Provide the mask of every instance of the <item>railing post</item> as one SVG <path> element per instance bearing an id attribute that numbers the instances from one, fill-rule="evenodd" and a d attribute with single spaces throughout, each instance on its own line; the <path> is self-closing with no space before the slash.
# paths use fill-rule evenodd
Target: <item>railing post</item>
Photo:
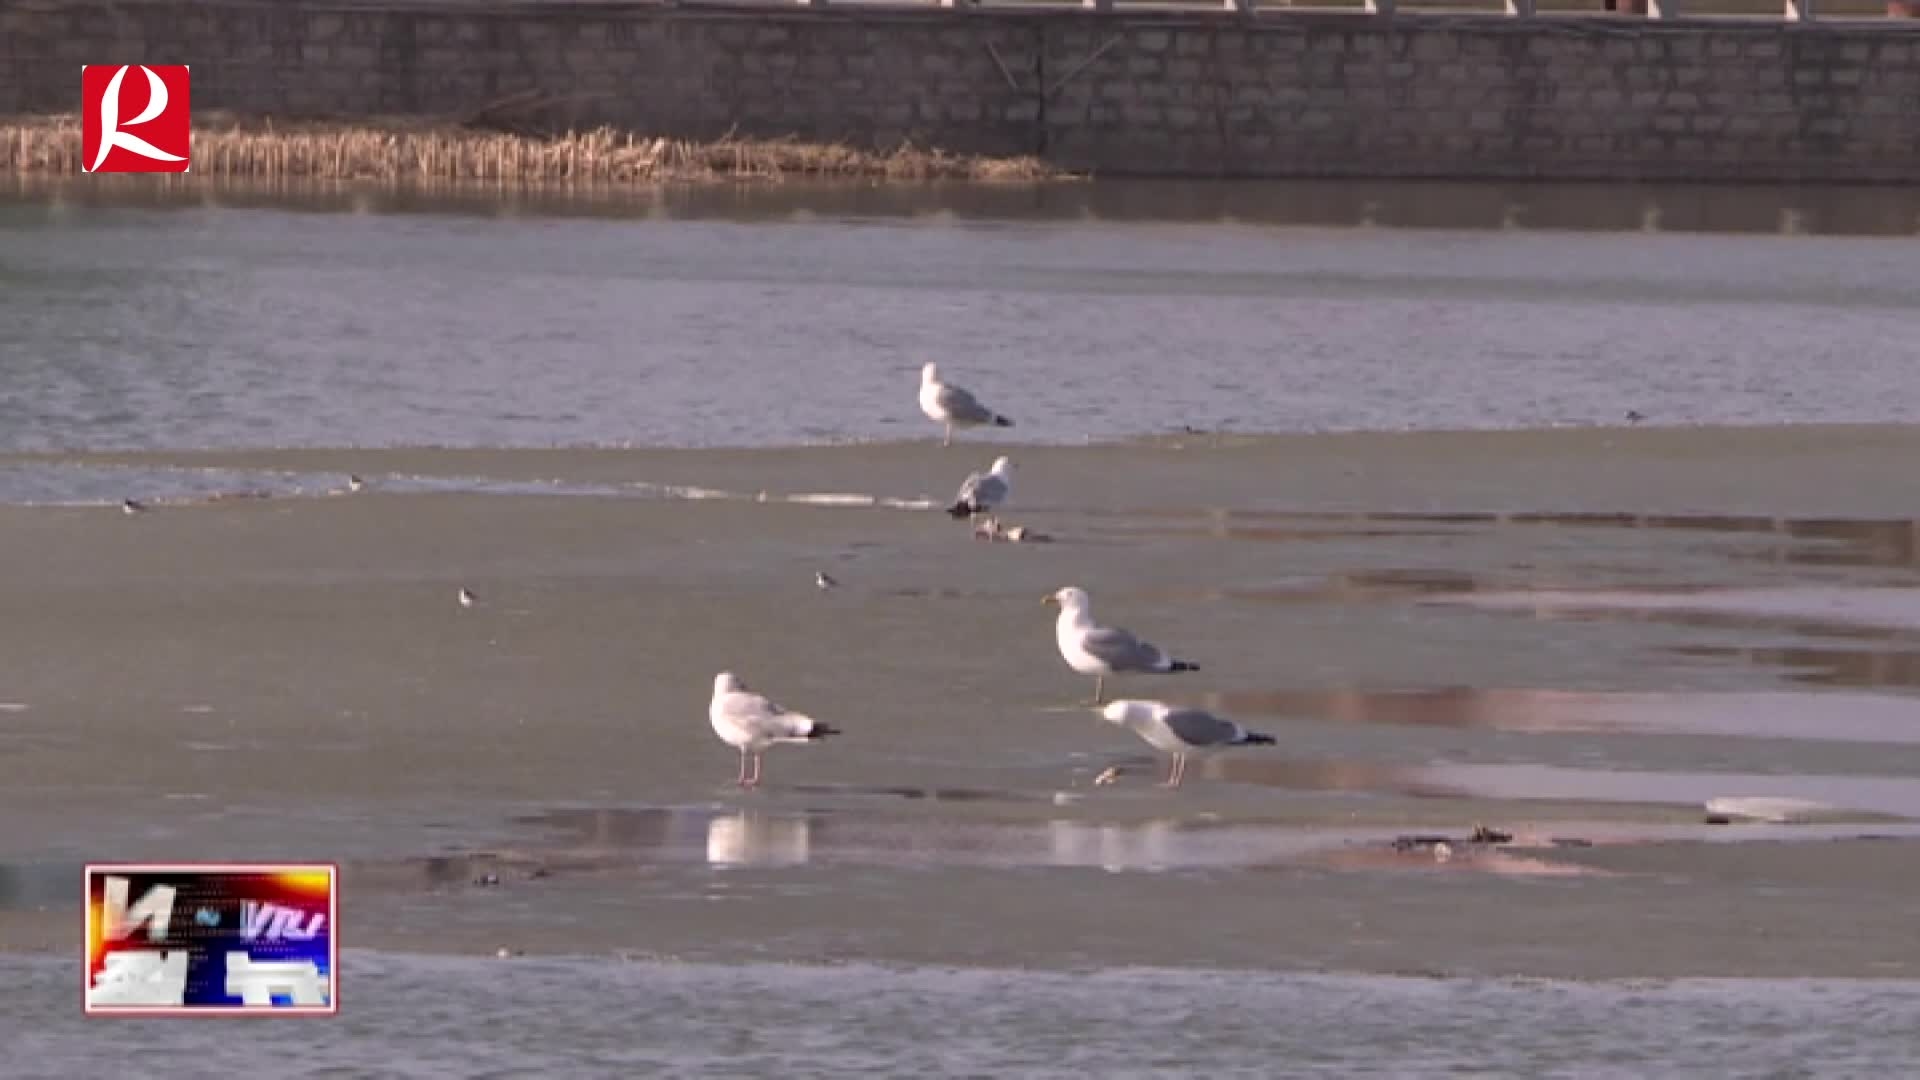
<path id="1" fill-rule="evenodd" d="M 1111 12 L 1113 9 L 1113 0 L 1081 0 L 1081 6 L 1086 9 L 1102 12 Z"/>
<path id="2" fill-rule="evenodd" d="M 1395 0 L 1366 0 L 1365 10 L 1370 14 L 1379 15 L 1392 15 L 1395 10 Z"/>
<path id="3" fill-rule="evenodd" d="M 1647 0 L 1647 18 L 1657 20 L 1668 20 L 1680 17 L 1680 0 Z"/>
<path id="4" fill-rule="evenodd" d="M 1537 12 L 1537 0 L 1506 0 L 1506 12 L 1508 16 L 1527 17 L 1534 17 Z"/>
<path id="5" fill-rule="evenodd" d="M 1785 0 L 1784 18 L 1788 21 L 1802 21 L 1811 22 L 1816 20 L 1816 0 Z"/>
<path id="6" fill-rule="evenodd" d="M 978 0 L 939 0 L 939 6 L 945 8 L 970 8 L 978 6 Z M 819 2 L 825 2 L 825 0 L 819 0 Z M 802 0 L 802 2 L 807 2 L 807 0 Z"/>
<path id="7" fill-rule="evenodd" d="M 1230 11 L 1250 14 L 1256 11 L 1257 0 L 1224 0 L 1223 5 L 1224 9 Z"/>

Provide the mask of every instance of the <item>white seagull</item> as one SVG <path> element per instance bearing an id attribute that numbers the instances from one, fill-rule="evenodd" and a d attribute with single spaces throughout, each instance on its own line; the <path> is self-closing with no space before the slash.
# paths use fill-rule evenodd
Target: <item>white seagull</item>
<path id="1" fill-rule="evenodd" d="M 121 506 L 123 513 L 127 515 L 132 515 L 144 512 L 147 508 L 145 504 L 133 499 L 129 498 L 123 500 Z"/>
<path id="2" fill-rule="evenodd" d="M 971 473 L 958 490 L 955 502 L 946 510 L 954 519 L 966 518 L 994 511 L 1010 499 L 1013 465 L 1008 456 L 997 457 L 988 471 Z"/>
<path id="3" fill-rule="evenodd" d="M 931 419 L 946 426 L 943 446 L 950 446 L 954 429 L 989 425 L 1003 427 L 1013 427 L 1012 420 L 984 406 L 966 389 L 941 382 L 936 364 L 929 362 L 923 366 L 918 400 L 922 411 Z"/>
<path id="4" fill-rule="evenodd" d="M 472 608 L 477 601 L 477 596 L 470 590 L 462 586 L 458 591 L 457 596 L 458 603 L 463 608 Z"/>
<path id="5" fill-rule="evenodd" d="M 737 783 L 742 787 L 754 787 L 760 783 L 763 753 L 775 743 L 802 743 L 840 734 L 838 729 L 799 713 L 791 712 L 761 695 L 753 692 L 732 672 L 722 672 L 715 676 L 713 695 L 709 710 L 710 722 L 719 739 L 740 751 L 740 768 Z M 752 765 L 751 774 L 748 769 L 749 759 Z"/>
<path id="6" fill-rule="evenodd" d="M 1101 714 L 1109 721 L 1127 727 L 1153 747 L 1172 756 L 1172 766 L 1164 787 L 1178 787 L 1183 779 L 1186 760 L 1190 754 L 1234 746 L 1275 744 L 1275 738 L 1265 734 L 1249 731 L 1233 721 L 1201 709 L 1174 709 L 1162 702 L 1143 700 L 1116 700 L 1106 705 Z"/>
<path id="7" fill-rule="evenodd" d="M 837 587 L 840 583 L 829 575 L 822 571 L 817 571 L 814 577 L 815 583 L 817 588 L 823 591 Z"/>
<path id="8" fill-rule="evenodd" d="M 1162 673 L 1200 670 L 1197 664 L 1175 659 L 1162 649 L 1121 628 L 1096 626 L 1091 619 L 1089 594 L 1077 587 L 1065 587 L 1043 598 L 1043 602 L 1059 605 L 1061 610 L 1056 623 L 1056 640 L 1063 659 L 1076 673 L 1096 675 L 1095 705 L 1102 704 L 1105 675 L 1126 672 Z"/>

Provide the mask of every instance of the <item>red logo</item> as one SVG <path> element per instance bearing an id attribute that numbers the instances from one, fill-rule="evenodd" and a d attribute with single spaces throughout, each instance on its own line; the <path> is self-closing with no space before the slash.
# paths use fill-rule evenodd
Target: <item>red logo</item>
<path id="1" fill-rule="evenodd" d="M 184 65 L 87 65 L 82 67 L 83 172 L 146 172 L 183 173 L 189 170 L 190 136 L 189 68 Z"/>

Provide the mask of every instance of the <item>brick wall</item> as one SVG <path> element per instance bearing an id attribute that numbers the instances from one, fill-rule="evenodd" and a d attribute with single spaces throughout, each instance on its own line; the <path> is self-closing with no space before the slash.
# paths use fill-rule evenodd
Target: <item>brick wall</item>
<path id="1" fill-rule="evenodd" d="M 215 0 L 0 0 L 0 112 L 74 110 L 81 63 L 184 62 L 193 64 L 195 106 L 288 116 L 464 115 L 492 100 L 530 90 L 562 100 L 540 119 L 557 126 L 609 124 L 657 136 L 712 137 L 730 130 L 887 146 L 905 139 L 967 153 L 1043 154 L 1067 166 L 1117 174 L 1747 179 L 1920 180 L 1920 27 L 1894 22 L 1790 24 L 1722 21 L 1659 23 L 1616 17 L 1396 16 L 1278 12 L 1250 20 L 1226 15 L 690 8 L 586 3 L 256 3 Z"/>

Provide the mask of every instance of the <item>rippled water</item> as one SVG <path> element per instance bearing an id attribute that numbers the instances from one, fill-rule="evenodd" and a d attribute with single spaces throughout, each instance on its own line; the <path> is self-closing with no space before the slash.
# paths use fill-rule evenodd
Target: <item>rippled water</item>
<path id="1" fill-rule="evenodd" d="M 271 1065 L 309 1075 L 488 1077 L 539 1075 L 733 1075 L 838 1076 L 867 1068 L 890 1074 L 1068 1076 L 1203 1075 L 1207 1076 L 1518 1075 L 1539 1077 L 1748 1076 L 1888 1077 L 1903 1074 L 1920 1051 L 1920 984 L 1895 981 L 1655 981 L 1611 983 L 1280 975 L 1122 968 L 1091 973 L 850 966 L 712 966 L 563 959 L 434 958 L 350 952 L 342 959 L 341 1016 L 295 1023 L 82 1020 L 69 1003 L 72 965 L 41 958 L 12 958 L 0 1003 L 18 1076 L 71 1077 L 136 1059 L 150 1070 L 221 1074 Z"/>
<path id="2" fill-rule="evenodd" d="M 229 206 L 214 198 L 120 206 L 39 192 L 0 202 L 0 449 L 329 445 L 769 444 L 932 435 L 913 403 L 918 365 L 932 359 L 1020 423 L 1012 438 L 1070 442 L 1192 427 L 1248 431 L 1616 424 L 1631 409 L 1659 424 L 1906 420 L 1915 413 L 1920 247 L 1910 235 L 1780 235 L 1777 214 L 1750 213 L 1752 232 L 1651 232 L 1642 195 L 1536 195 L 1554 212 L 1525 227 L 1528 204 L 1438 200 L 1417 228 L 1376 228 L 1384 206 L 1419 207 L 1414 186 L 1360 205 L 1349 227 L 1293 224 L 1320 194 L 1276 190 L 1204 216 L 1167 188 L 1164 220 L 1151 218 L 1153 188 L 1103 217 L 1096 200 L 1032 206 L 1004 197 L 902 206 L 824 194 L 607 209 L 602 217 L 523 206 L 516 212 L 381 213 L 382 203 L 334 198 Z M 1885 216 L 1911 227 L 1912 206 L 1897 204 Z M 1689 201 L 1678 216 L 1716 220 Z"/>

